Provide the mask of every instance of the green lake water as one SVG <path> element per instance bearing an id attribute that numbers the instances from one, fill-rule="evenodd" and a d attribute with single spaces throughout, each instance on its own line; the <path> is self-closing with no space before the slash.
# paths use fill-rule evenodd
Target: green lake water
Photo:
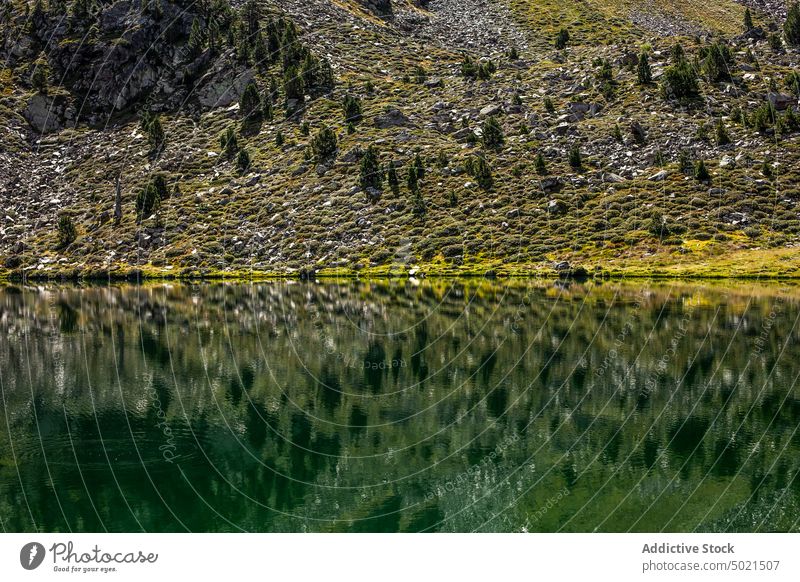
<path id="1" fill-rule="evenodd" d="M 800 527 L 800 291 L 790 286 L 741 283 L 490 281 L 464 280 L 62 287 L 26 285 L 0 287 L 0 527 L 5 531 L 410 531 L 798 531 Z"/>

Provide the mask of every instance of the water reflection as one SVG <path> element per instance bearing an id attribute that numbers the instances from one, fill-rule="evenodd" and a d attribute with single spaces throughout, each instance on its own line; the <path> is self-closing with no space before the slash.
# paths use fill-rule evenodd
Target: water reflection
<path id="1" fill-rule="evenodd" d="M 254 285 L 158 285 L 139 287 L 6 287 L 0 289 L 0 424 L 0 520 L 5 531 L 590 531 L 797 530 L 800 522 L 798 351 L 799 294 L 792 288 L 751 284 L 732 287 L 667 283 L 556 285 L 544 282 L 470 280 L 422 282 L 269 283 Z"/>

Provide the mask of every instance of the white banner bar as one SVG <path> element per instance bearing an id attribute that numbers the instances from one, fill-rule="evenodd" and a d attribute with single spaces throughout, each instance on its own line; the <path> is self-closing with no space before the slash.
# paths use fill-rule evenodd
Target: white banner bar
<path id="1" fill-rule="evenodd" d="M 793 534 L 404 534 L 5 534 L 0 537 L 0 580 L 103 579 L 119 581 L 148 579 L 163 580 L 173 576 L 196 576 L 200 581 L 222 576 L 259 576 L 263 579 L 336 582 L 434 580 L 485 581 L 492 580 L 576 580 L 579 575 L 594 580 L 717 580 L 800 580 L 799 535 Z"/>

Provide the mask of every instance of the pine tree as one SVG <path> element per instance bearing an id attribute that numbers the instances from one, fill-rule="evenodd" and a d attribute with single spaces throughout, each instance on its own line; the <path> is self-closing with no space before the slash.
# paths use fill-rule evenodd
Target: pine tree
<path id="1" fill-rule="evenodd" d="M 148 182 L 142 190 L 137 194 L 136 203 L 137 222 L 147 218 L 160 206 L 161 202 L 169 196 L 166 178 L 163 174 L 155 174 Z"/>
<path id="2" fill-rule="evenodd" d="M 147 126 L 147 131 L 148 141 L 153 151 L 159 151 L 164 145 L 166 139 L 162 124 L 159 116 L 154 116 L 149 122 Z"/>
<path id="3" fill-rule="evenodd" d="M 232 159 L 239 150 L 238 141 L 233 127 L 228 127 L 226 131 L 220 136 L 220 145 L 227 158 Z"/>
<path id="4" fill-rule="evenodd" d="M 788 12 L 786 20 L 784 24 L 784 35 L 787 43 L 794 46 L 800 46 L 800 5 L 798 2 L 794 2 Z"/>
<path id="5" fill-rule="evenodd" d="M 555 47 L 558 49 L 565 49 L 570 39 L 569 31 L 565 28 L 561 28 L 556 38 L 555 43 Z"/>
<path id="6" fill-rule="evenodd" d="M 409 168 L 407 176 L 407 185 L 411 193 L 415 194 L 419 192 L 419 177 L 417 172 L 417 168 L 412 164 Z"/>
<path id="7" fill-rule="evenodd" d="M 582 168 L 582 156 L 579 147 L 576 145 L 570 149 L 568 156 L 568 160 L 569 164 L 572 168 L 577 170 Z"/>
<path id="8" fill-rule="evenodd" d="M 58 236 L 58 244 L 60 248 L 64 248 L 70 245 L 77 237 L 77 232 L 72 218 L 67 214 L 60 214 L 58 220 L 57 226 Z"/>
<path id="9" fill-rule="evenodd" d="M 715 129 L 717 146 L 727 145 L 731 141 L 725 126 L 721 118 L 717 120 Z"/>
<path id="10" fill-rule="evenodd" d="M 35 89 L 42 94 L 47 94 L 49 86 L 49 65 L 44 53 L 41 53 L 34 63 L 34 69 L 31 78 L 31 83 L 34 89 Z"/>
<path id="11" fill-rule="evenodd" d="M 396 168 L 393 162 L 390 162 L 387 166 L 386 174 L 387 176 L 387 182 L 390 188 L 394 194 L 399 193 L 399 186 L 400 188 L 399 179 L 397 173 Z"/>
<path id="12" fill-rule="evenodd" d="M 694 172 L 694 176 L 696 180 L 703 182 L 710 180 L 710 175 L 706 166 L 704 160 L 701 159 L 696 162 Z"/>
<path id="13" fill-rule="evenodd" d="M 642 52 L 639 59 L 637 70 L 637 80 L 640 85 L 649 85 L 652 81 L 652 71 L 649 62 L 649 58 L 647 52 Z"/>
<path id="14" fill-rule="evenodd" d="M 412 163 L 412 166 L 415 170 L 418 180 L 423 180 L 426 175 L 426 170 L 425 165 L 420 155 L 416 154 L 414 159 Z"/>
<path id="15" fill-rule="evenodd" d="M 264 120 L 268 122 L 272 122 L 274 118 L 274 112 L 273 108 L 272 99 L 267 95 L 265 95 L 262 102 L 262 116 Z"/>
<path id="16" fill-rule="evenodd" d="M 378 190 L 382 189 L 384 177 L 378 158 L 378 152 L 374 146 L 370 146 L 365 153 L 360 162 L 360 178 L 359 182 L 362 189 L 367 190 L 371 189 Z"/>
<path id="17" fill-rule="evenodd" d="M 286 70 L 284 77 L 284 90 L 286 102 L 286 109 L 287 113 L 292 113 L 297 109 L 303 106 L 305 98 L 305 90 L 304 81 L 299 69 L 293 66 Z"/>
<path id="18" fill-rule="evenodd" d="M 338 146 L 338 140 L 336 134 L 333 129 L 326 127 L 321 130 L 312 138 L 311 145 L 311 149 L 315 159 L 320 163 L 335 157 Z"/>
<path id="19" fill-rule="evenodd" d="M 251 159 L 249 154 L 246 149 L 242 148 L 238 152 L 236 160 L 236 166 L 240 172 L 244 172 L 248 170 L 251 164 Z"/>
<path id="20" fill-rule="evenodd" d="M 548 171 L 545 159 L 542 153 L 539 153 L 536 158 L 535 163 L 535 168 L 536 172 L 540 175 L 547 175 Z"/>
<path id="21" fill-rule="evenodd" d="M 357 123 L 361 121 L 362 117 L 362 109 L 361 100 L 348 94 L 344 98 L 342 104 L 345 123 Z"/>
<path id="22" fill-rule="evenodd" d="M 493 185 L 493 177 L 488 164 L 483 156 L 477 156 L 473 163 L 471 164 L 472 174 L 479 186 L 485 190 L 491 189 Z"/>
<path id="23" fill-rule="evenodd" d="M 482 129 L 482 142 L 485 148 L 496 149 L 502 147 L 505 142 L 504 132 L 498 120 L 494 116 L 490 116 L 483 124 Z"/>
<path id="24" fill-rule="evenodd" d="M 249 121 L 254 120 L 262 114 L 262 101 L 257 87 L 254 81 L 250 81 L 245 88 L 240 99 L 240 112 L 243 118 L 244 119 Z"/>
<path id="25" fill-rule="evenodd" d="M 744 28 L 746 32 L 753 31 L 754 25 L 751 13 L 749 8 L 746 8 L 744 14 Z"/>
<path id="26" fill-rule="evenodd" d="M 192 24 L 187 45 L 187 49 L 191 57 L 196 57 L 203 51 L 204 38 L 203 29 L 199 18 L 195 17 Z"/>
<path id="27" fill-rule="evenodd" d="M 253 54 L 254 65 L 261 71 L 266 71 L 270 62 L 270 55 L 264 35 L 262 31 L 260 31 L 255 35 Z"/>
<path id="28" fill-rule="evenodd" d="M 695 70 L 685 59 L 683 59 L 666 68 L 661 89 L 662 95 L 669 100 L 675 99 L 680 100 L 685 100 L 694 98 L 699 95 L 699 87 Z"/>

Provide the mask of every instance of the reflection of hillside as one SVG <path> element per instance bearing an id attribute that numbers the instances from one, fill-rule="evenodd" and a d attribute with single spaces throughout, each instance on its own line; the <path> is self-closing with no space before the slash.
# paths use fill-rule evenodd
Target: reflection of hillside
<path id="1" fill-rule="evenodd" d="M 495 529 L 556 529 L 575 513 L 567 529 L 587 530 L 602 522 L 605 529 L 711 527 L 750 496 L 790 491 L 781 503 L 797 503 L 799 394 L 792 386 L 797 373 L 798 299 L 769 288 L 731 292 L 718 288 L 667 284 L 633 288 L 609 282 L 602 286 L 436 281 L 415 286 L 406 282 L 66 288 L 7 288 L 0 290 L 0 363 L 5 411 L 0 439 L 1 514 L 7 529 L 123 529 L 300 529 L 474 529 L 510 504 L 514 508 L 485 526 Z M 174 438 L 180 468 L 163 461 L 162 410 Z M 572 493 L 534 524 L 529 515 L 565 485 Z M 448 480 L 477 465 L 482 468 L 452 492 L 442 489 Z M 509 434 L 520 437 L 490 464 L 481 462 Z M 43 462 L 40 433 L 56 492 Z"/>

